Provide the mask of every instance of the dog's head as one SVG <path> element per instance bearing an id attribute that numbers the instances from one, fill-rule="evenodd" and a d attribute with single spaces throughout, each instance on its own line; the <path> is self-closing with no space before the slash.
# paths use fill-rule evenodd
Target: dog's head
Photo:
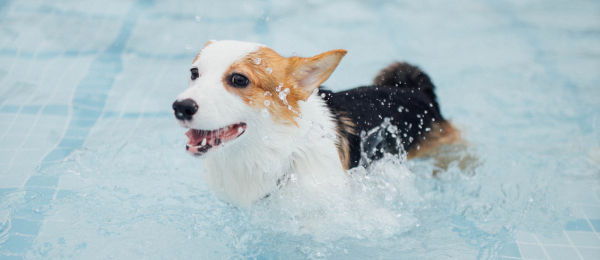
<path id="1" fill-rule="evenodd" d="M 180 124 L 190 130 L 185 134 L 190 138 L 185 149 L 196 155 L 201 155 L 216 147 L 232 142 L 247 132 L 264 130 L 260 123 L 264 121 L 264 114 L 268 113 L 270 120 L 277 124 L 287 124 L 293 127 L 301 113 L 299 103 L 309 98 L 315 89 L 329 77 L 345 54 L 346 50 L 332 50 L 310 58 L 294 57 L 283 57 L 271 49 L 259 44 L 235 41 L 209 41 L 195 58 L 190 69 L 191 77 L 188 89 L 179 95 L 173 105 L 174 113 Z"/>

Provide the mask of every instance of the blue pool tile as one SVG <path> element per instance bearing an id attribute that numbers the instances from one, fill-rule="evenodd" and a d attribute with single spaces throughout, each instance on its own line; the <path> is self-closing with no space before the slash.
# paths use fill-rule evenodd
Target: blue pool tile
<path id="1" fill-rule="evenodd" d="M 0 55 L 7 56 L 16 56 L 18 52 L 16 49 L 0 49 Z M 0 2 L 0 6 L 3 5 L 1 4 L 6 2 L 4 2 Z M 9 1 L 5 1 L 7 2 Z"/>
<path id="2" fill-rule="evenodd" d="M 76 118 L 71 121 L 72 126 L 82 128 L 90 128 L 95 124 L 96 120 L 92 119 L 88 119 Z"/>
<path id="3" fill-rule="evenodd" d="M 71 197 L 77 196 L 77 193 L 71 190 L 60 190 L 57 192 L 56 199 L 58 200 Z"/>
<path id="4" fill-rule="evenodd" d="M 556 260 L 575 259 L 579 259 L 579 257 L 577 253 L 573 247 L 567 246 L 545 246 L 545 248 L 548 253 L 548 254 L 552 260 Z"/>
<path id="5" fill-rule="evenodd" d="M 551 244 L 568 245 L 569 243 L 569 239 L 567 238 L 562 230 L 559 231 L 561 232 L 557 232 L 550 234 L 538 234 L 537 237 L 539 240 L 541 244 Z"/>
<path id="6" fill-rule="evenodd" d="M 77 138 L 63 138 L 60 143 L 58 147 L 61 148 L 72 148 L 72 149 L 81 147 L 85 141 L 85 139 Z"/>
<path id="7" fill-rule="evenodd" d="M 41 106 L 39 105 L 25 105 L 27 106 L 23 106 L 20 112 L 20 113 L 27 114 L 35 114 L 40 110 Z"/>
<path id="8" fill-rule="evenodd" d="M 15 210 L 13 216 L 16 218 L 20 218 L 29 220 L 34 221 L 42 221 L 44 217 L 44 213 L 42 211 L 39 206 L 33 206 L 25 205 Z"/>
<path id="9" fill-rule="evenodd" d="M 92 119 L 92 120 L 98 117 L 99 117 L 102 112 L 101 109 L 85 108 L 78 108 L 73 110 L 73 116 L 77 118 L 88 119 Z"/>
<path id="10" fill-rule="evenodd" d="M 10 234 L 8 238 L 3 244 L 2 248 L 0 252 L 7 253 L 19 254 L 22 255 L 26 253 L 30 248 L 33 242 L 33 237 L 27 236 L 23 236 L 15 234 Z"/>
<path id="11" fill-rule="evenodd" d="M 18 218 L 15 218 L 11 219 L 11 227 L 10 231 L 14 233 L 24 234 L 27 235 L 38 235 L 40 227 L 41 227 L 41 222 L 39 221 L 22 219 Z"/>
<path id="12" fill-rule="evenodd" d="M 19 111 L 20 107 L 21 106 L 9 105 L 5 105 L 0 108 L 0 112 L 5 113 L 15 113 Z"/>
<path id="13" fill-rule="evenodd" d="M 55 149 L 47 155 L 44 159 L 44 161 L 60 161 L 67 157 L 67 156 L 74 150 L 70 148 L 66 148 L 62 149 Z"/>
<path id="14" fill-rule="evenodd" d="M 0 196 L 4 196 L 5 195 L 13 192 L 17 190 L 16 188 L 0 188 Z"/>
<path id="15" fill-rule="evenodd" d="M 102 108 L 104 105 L 107 95 L 108 94 L 102 93 L 83 93 L 81 92 L 76 95 L 72 101 L 73 104 L 80 104 L 90 108 Z"/>
<path id="16" fill-rule="evenodd" d="M 43 170 L 60 163 L 59 161 L 54 161 L 42 160 L 44 161 L 40 162 L 38 169 L 41 170 Z"/>
<path id="17" fill-rule="evenodd" d="M 24 257 L 20 256 L 4 254 L 0 252 L 0 260 L 22 260 L 23 258 Z"/>
<path id="18" fill-rule="evenodd" d="M 566 223 L 565 228 L 565 230 L 572 231 L 591 231 L 591 228 L 588 223 L 587 220 L 583 219 L 578 219 L 576 220 L 570 221 Z"/>
<path id="19" fill-rule="evenodd" d="M 54 195 L 56 189 L 53 187 L 31 187 L 27 186 L 25 189 L 26 193 L 24 198 L 28 201 L 28 204 L 33 205 L 38 205 L 43 206 L 48 204 L 53 199 Z"/>
<path id="20" fill-rule="evenodd" d="M 65 138 L 84 138 L 84 139 L 88 136 L 89 132 L 89 129 L 87 128 L 70 128 L 66 131 L 65 136 Z"/>
<path id="21" fill-rule="evenodd" d="M 584 260 L 595 260 L 600 259 L 600 248 L 578 248 L 578 250 L 581 254 Z"/>
<path id="22" fill-rule="evenodd" d="M 124 113 L 122 117 L 125 118 L 138 118 L 140 115 L 140 113 L 134 112 L 126 112 L 128 113 Z"/>
<path id="23" fill-rule="evenodd" d="M 58 177 L 56 176 L 39 175 L 35 175 L 35 176 L 30 177 L 26 184 L 26 186 L 31 187 L 29 186 L 46 187 L 55 187 L 58 183 Z"/>
<path id="24" fill-rule="evenodd" d="M 0 151 L 0 163 L 8 165 L 12 159 L 15 153 L 13 151 L 7 150 L 5 151 Z M 4 142 L 0 143 L 0 144 L 4 144 Z M 6 146 L 9 147 L 11 146 Z M 6 170 L 8 170 L 7 168 Z"/>
<path id="25" fill-rule="evenodd" d="M 600 239 L 596 233 L 592 232 L 571 231 L 567 231 L 567 233 L 570 238 L 572 242 L 575 246 L 594 247 L 600 247 Z"/>
<path id="26" fill-rule="evenodd" d="M 587 218 L 592 219 L 600 219 L 600 205 L 595 207 L 591 206 L 582 207 L 582 209 L 585 214 Z"/>
<path id="27" fill-rule="evenodd" d="M 522 258 L 527 259 L 547 259 L 546 255 L 544 254 L 543 250 L 540 246 L 536 245 L 529 245 L 519 244 L 519 247 Z"/>
<path id="28" fill-rule="evenodd" d="M 532 243 L 536 243 L 536 239 L 535 238 L 532 234 L 527 232 L 519 231 L 517 234 L 517 241 L 520 242 Z"/>
<path id="29" fill-rule="evenodd" d="M 104 90 L 108 87 L 110 87 L 113 83 L 111 79 L 106 77 L 102 75 L 99 75 L 92 77 L 88 75 L 78 87 L 80 91 L 78 96 L 75 98 L 81 98 L 82 100 L 86 99 L 89 94 Z M 89 70 L 99 74 L 110 73 L 105 71 L 104 67 L 100 66 L 97 64 L 92 64 L 91 67 L 96 67 Z"/>
<path id="30" fill-rule="evenodd" d="M 66 50 L 64 53 L 65 56 L 77 56 L 79 55 L 79 51 L 77 50 Z"/>
<path id="31" fill-rule="evenodd" d="M 68 113 L 68 106 L 64 105 L 47 105 L 43 108 L 42 113 L 42 114 L 47 115 L 67 115 Z"/>
<path id="32" fill-rule="evenodd" d="M 521 256 L 519 250 L 519 249 L 516 243 L 508 243 L 500 250 L 499 254 L 500 256 L 504 256 L 520 258 Z"/>
<path id="33" fill-rule="evenodd" d="M 55 51 L 51 51 L 47 52 L 44 52 L 38 53 L 36 58 L 39 59 L 48 59 L 57 57 L 63 54 L 63 53 Z"/>
<path id="34" fill-rule="evenodd" d="M 114 118 L 120 115 L 120 112 L 112 111 L 106 111 L 104 112 L 103 113 L 103 118 Z"/>
<path id="35" fill-rule="evenodd" d="M 162 112 L 144 112 L 140 115 L 144 118 L 148 118 L 165 117 L 172 117 L 174 113 L 170 112 L 160 111 Z"/>
<path id="36" fill-rule="evenodd" d="M 596 232 L 600 232 L 600 219 L 589 219 L 589 220 L 593 227 Z"/>

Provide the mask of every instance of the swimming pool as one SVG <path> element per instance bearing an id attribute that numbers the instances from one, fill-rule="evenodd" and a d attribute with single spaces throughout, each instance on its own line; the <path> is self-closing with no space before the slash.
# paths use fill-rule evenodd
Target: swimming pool
<path id="1" fill-rule="evenodd" d="M 0 259 L 139 259 L 232 259 L 371 259 L 599 259 L 600 250 L 600 3 L 596 1 L 425 1 L 261 1 L 257 3 L 168 1 L 0 1 L 0 232 Z M 326 85 L 337 90 L 369 83 L 379 69 L 399 58 L 419 65 L 433 77 L 444 115 L 461 128 L 480 164 L 470 172 L 453 167 L 432 178 L 433 164 L 428 160 L 405 161 L 386 158 L 366 175 L 360 170 L 353 175 L 357 196 L 305 206 L 299 198 L 288 203 L 274 199 L 248 211 L 236 209 L 214 198 L 202 181 L 199 160 L 184 153 L 185 130 L 177 126 L 169 108 L 175 96 L 187 87 L 189 63 L 208 39 L 233 39 L 261 42 L 287 55 L 312 55 L 329 49 L 344 48 L 350 51 Z M 309 229 L 296 218 L 303 212 L 319 212 Z"/>

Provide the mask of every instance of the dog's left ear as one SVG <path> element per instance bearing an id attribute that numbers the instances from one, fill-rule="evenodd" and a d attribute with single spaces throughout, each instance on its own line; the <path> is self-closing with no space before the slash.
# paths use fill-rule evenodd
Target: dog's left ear
<path id="1" fill-rule="evenodd" d="M 295 82 L 297 88 L 302 94 L 304 101 L 312 94 L 313 90 L 320 86 L 325 81 L 326 81 L 333 72 L 341 60 L 346 54 L 346 50 L 339 49 L 325 52 L 310 58 L 306 58 L 292 57 L 289 69 L 292 78 Z"/>

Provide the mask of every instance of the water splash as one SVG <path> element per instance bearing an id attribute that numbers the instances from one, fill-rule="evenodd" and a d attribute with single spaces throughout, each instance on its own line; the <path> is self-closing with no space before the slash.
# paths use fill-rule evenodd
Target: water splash
<path id="1" fill-rule="evenodd" d="M 456 162 L 443 169 L 438 168 L 432 158 L 406 161 L 405 157 L 386 154 L 367 168 L 359 167 L 349 171 L 351 192 L 349 196 L 307 196 L 289 189 L 278 191 L 249 210 L 238 209 L 215 198 L 203 183 L 199 169 L 200 161 L 182 152 L 180 135 L 165 135 L 169 131 L 149 132 L 144 135 L 133 135 L 124 127 L 110 136 L 94 135 L 88 149 L 76 151 L 66 162 L 48 169 L 48 174 L 60 174 L 61 186 L 51 208 L 46 210 L 46 224 L 35 242 L 31 257 L 48 258 L 70 255 L 76 258 L 101 258 L 133 256 L 192 258 L 200 257 L 251 258 L 330 258 L 367 255 L 385 258 L 423 259 L 493 257 L 503 245 L 511 240 L 517 228 L 547 230 L 549 226 L 560 225 L 562 205 L 548 191 L 557 187 L 557 181 L 540 174 L 523 175 L 509 166 L 489 160 L 467 172 Z M 140 129 L 168 128 L 161 124 L 171 125 L 171 121 L 157 122 L 148 120 L 138 122 Z M 475 152 L 468 150 L 451 150 L 451 154 L 467 154 Z M 139 160 L 142 153 L 145 163 L 131 163 Z M 212 248 L 199 253 L 197 248 Z M 14 210 L 14 203 L 5 207 Z"/>

